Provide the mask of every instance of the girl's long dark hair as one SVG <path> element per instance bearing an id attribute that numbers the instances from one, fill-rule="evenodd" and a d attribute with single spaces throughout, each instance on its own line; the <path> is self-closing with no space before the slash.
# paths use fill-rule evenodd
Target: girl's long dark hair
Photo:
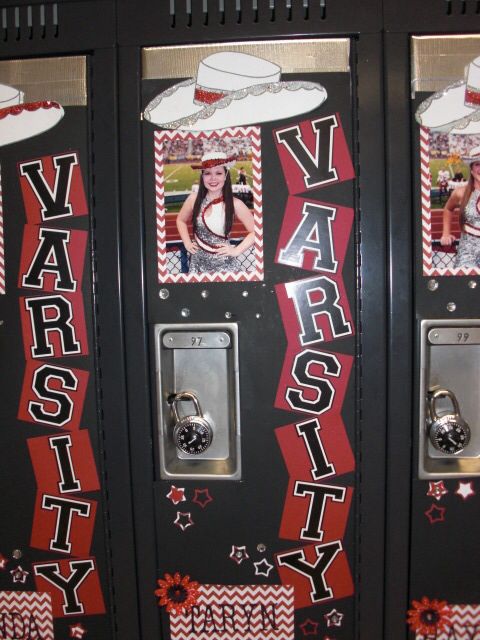
<path id="1" fill-rule="evenodd" d="M 466 186 L 460 205 L 460 223 L 462 226 L 465 222 L 465 210 L 471 195 L 474 190 L 474 178 L 470 167 L 470 177 Z"/>
<path id="2" fill-rule="evenodd" d="M 226 238 L 229 235 L 233 224 L 234 216 L 234 209 L 233 194 L 230 174 L 229 170 L 225 167 L 226 177 L 222 192 L 225 208 L 225 221 L 224 234 Z M 192 223 L 194 232 L 196 232 L 198 216 L 200 212 L 202 203 L 208 192 L 204 184 L 202 171 L 199 183 L 199 187 L 193 209 Z"/>

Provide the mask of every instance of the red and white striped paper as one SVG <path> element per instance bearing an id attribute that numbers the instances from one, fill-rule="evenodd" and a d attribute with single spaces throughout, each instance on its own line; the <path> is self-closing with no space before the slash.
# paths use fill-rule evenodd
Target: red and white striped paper
<path id="1" fill-rule="evenodd" d="M 448 605 L 451 611 L 450 618 L 450 623 L 446 626 L 444 630 L 438 632 L 435 636 L 435 640 L 472 640 L 479 637 L 480 631 L 480 605 L 465 605 L 459 604 L 457 605 Z M 416 640 L 425 640 L 425 636 L 420 633 L 416 633 Z"/>
<path id="2" fill-rule="evenodd" d="M 8 638 L 12 640 L 23 640 L 27 638 L 38 638 L 44 640 L 54 640 L 52 607 L 51 596 L 48 592 L 8 591 L 0 591 L 0 614 L 2 637 Z"/>
<path id="3" fill-rule="evenodd" d="M 199 599 L 189 612 L 170 615 L 171 640 L 210 640 L 214 637 L 217 640 L 294 640 L 294 589 L 290 586 L 268 585 L 201 585 L 199 589 Z"/>

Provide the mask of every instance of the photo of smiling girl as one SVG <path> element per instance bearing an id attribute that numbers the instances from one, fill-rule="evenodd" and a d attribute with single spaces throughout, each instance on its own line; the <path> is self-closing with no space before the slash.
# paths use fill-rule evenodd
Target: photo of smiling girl
<path id="1" fill-rule="evenodd" d="M 236 158 L 221 151 L 209 151 L 202 156 L 200 165 L 192 165 L 192 168 L 201 170 L 199 186 L 198 191 L 190 194 L 185 201 L 177 217 L 176 223 L 179 234 L 190 257 L 189 273 L 222 272 L 237 272 L 243 270 L 238 257 L 249 249 L 254 243 L 254 220 L 251 212 L 241 199 L 233 196 L 231 179 L 229 169 L 235 164 Z M 229 237 L 235 220 L 240 221 L 245 229 L 246 235 L 237 245 L 231 244 Z M 191 237 L 188 224 L 192 222 L 193 238 Z"/>
<path id="2" fill-rule="evenodd" d="M 467 185 L 453 190 L 445 206 L 443 213 L 443 228 L 440 242 L 442 246 L 450 246 L 455 241 L 455 237 L 452 233 L 452 218 L 458 214 L 460 223 L 461 234 L 453 267 L 480 267 L 480 146 L 471 150 L 468 156 L 464 157 L 463 161 L 470 166 L 470 176 Z"/>

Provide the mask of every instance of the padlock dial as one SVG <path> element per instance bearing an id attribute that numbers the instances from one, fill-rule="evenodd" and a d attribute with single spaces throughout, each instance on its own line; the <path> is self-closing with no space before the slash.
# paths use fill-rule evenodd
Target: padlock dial
<path id="1" fill-rule="evenodd" d="M 212 432 L 208 425 L 203 424 L 192 421 L 182 423 L 177 426 L 174 432 L 174 438 L 176 446 L 185 453 L 191 455 L 197 455 L 203 453 L 210 446 L 212 439 Z"/>
<path id="2" fill-rule="evenodd" d="M 436 449 L 446 454 L 453 455 L 463 451 L 468 444 L 470 439 L 470 430 L 468 425 L 457 422 L 453 420 L 449 420 L 442 424 L 432 425 L 432 429 L 430 435 L 431 440 Z"/>

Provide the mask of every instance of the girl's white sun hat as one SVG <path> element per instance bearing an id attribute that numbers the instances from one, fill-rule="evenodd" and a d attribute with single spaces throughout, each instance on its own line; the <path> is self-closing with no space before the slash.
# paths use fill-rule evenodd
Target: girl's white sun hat
<path id="1" fill-rule="evenodd" d="M 197 77 L 176 84 L 154 98 L 145 109 L 143 116 L 147 121 L 164 128 L 192 131 L 207 131 L 282 119 L 311 111 L 322 104 L 327 99 L 327 93 L 324 87 L 318 83 L 303 81 L 281 81 L 281 68 L 276 64 L 250 54 L 226 51 L 212 54 L 201 61 L 198 68 Z"/>
<path id="2" fill-rule="evenodd" d="M 465 77 L 450 85 L 441 91 L 437 92 L 421 103 L 416 113 L 416 119 L 419 124 L 434 130 L 439 130 L 450 133 L 461 134 L 473 134 L 480 133 L 480 57 L 476 57 L 465 69 Z"/>
<path id="3" fill-rule="evenodd" d="M 2 146 L 40 134 L 56 125 L 64 115 L 64 111 L 60 104 L 54 101 L 24 102 L 24 93 L 11 86 L 0 84 L 0 146 Z"/>
<path id="4" fill-rule="evenodd" d="M 194 169 L 203 170 L 219 166 L 223 166 L 227 169 L 231 168 L 235 165 L 236 159 L 234 156 L 229 156 L 227 157 L 226 153 L 218 151 L 212 151 L 204 154 L 201 159 L 200 164 L 194 164 L 190 166 Z"/>
<path id="5" fill-rule="evenodd" d="M 465 163 L 470 164 L 477 163 L 475 162 L 480 162 L 480 146 L 476 146 L 470 150 L 467 156 L 462 156 L 462 159 Z"/>

